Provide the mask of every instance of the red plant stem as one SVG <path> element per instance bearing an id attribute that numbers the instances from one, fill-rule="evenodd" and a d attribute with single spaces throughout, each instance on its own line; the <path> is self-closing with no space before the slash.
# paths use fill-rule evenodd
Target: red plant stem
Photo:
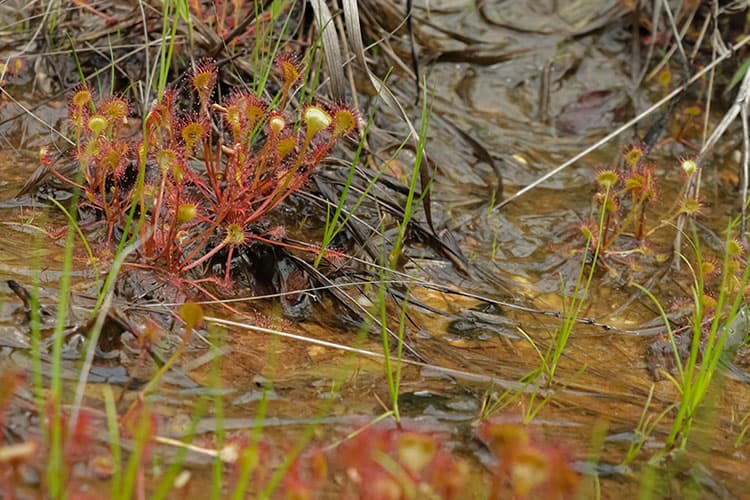
<path id="1" fill-rule="evenodd" d="M 245 220 L 246 224 L 255 220 L 278 205 L 282 201 L 291 194 L 287 189 L 291 182 L 293 176 L 301 165 L 304 154 L 309 146 L 311 140 L 306 138 L 301 150 L 293 167 L 285 174 L 283 184 L 277 186 L 274 190 L 259 207 L 254 210 L 254 214 L 249 218 Z M 266 158 L 262 158 L 263 164 L 256 171 L 251 190 L 256 192 L 258 180 L 263 176 L 261 171 L 264 167 Z M 263 150 L 268 146 L 268 142 L 264 145 Z"/>
<path id="2" fill-rule="evenodd" d="M 608 211 L 605 215 L 605 219 L 603 227 L 601 246 L 601 248 L 605 248 L 607 247 L 608 239 L 608 234 L 610 230 L 609 224 L 610 222 L 610 214 Z"/>
<path id="3" fill-rule="evenodd" d="M 230 182 L 230 178 L 233 182 L 234 179 L 232 175 L 234 162 L 233 159 L 236 158 L 236 153 L 233 155 L 229 155 L 227 159 L 223 162 L 224 166 L 223 174 L 223 178 L 225 185 L 225 190 L 227 193 L 231 193 L 234 184 Z M 223 141 L 220 140 L 218 145 L 217 152 L 219 159 L 219 165 L 223 164 L 222 163 L 223 147 Z M 219 203 L 222 201 L 218 199 Z M 222 197 L 224 194 L 222 192 Z"/>
<path id="4" fill-rule="evenodd" d="M 143 178 L 143 185 L 137 186 L 141 189 L 137 189 L 139 198 L 139 202 L 142 214 L 146 211 L 145 198 L 145 180 L 147 164 L 148 138 L 144 136 L 142 147 L 145 153 L 142 157 L 137 148 L 138 158 L 139 168 L 138 179 Z M 141 237 L 143 241 L 147 241 L 150 238 L 147 238 L 148 231 L 147 224 L 141 224 Z"/>
<path id="5" fill-rule="evenodd" d="M 181 269 L 184 273 L 196 267 L 209 259 L 223 248 L 228 244 L 228 240 L 225 238 L 221 243 L 202 256 L 200 258 L 185 266 Z"/>
<path id="6" fill-rule="evenodd" d="M 276 206 L 291 193 L 277 197 L 278 189 L 266 197 L 264 202 L 260 206 L 255 209 L 251 215 L 245 218 L 244 223 L 247 225 L 262 217 Z"/>
<path id="7" fill-rule="evenodd" d="M 247 224 L 259 218 L 266 213 L 271 210 L 293 193 L 296 189 L 289 189 L 294 175 L 301 165 L 301 162 L 298 161 L 293 169 L 288 172 L 284 177 L 284 184 L 278 186 L 254 212 L 252 216 L 246 219 L 245 222 Z"/>
<path id="8" fill-rule="evenodd" d="M 244 219 L 244 224 L 246 225 L 258 219 L 266 214 L 284 200 L 295 191 L 298 186 L 290 187 L 293 172 L 289 171 L 285 176 L 285 183 L 282 185 L 277 185 L 268 195 L 258 198 L 254 201 L 262 201 L 261 205 L 257 207 L 253 207 L 253 213 Z M 264 188 L 261 192 L 265 191 Z M 300 185 L 302 183 L 296 183 Z"/>
<path id="9" fill-rule="evenodd" d="M 181 269 L 185 270 L 190 269 L 183 266 L 194 258 L 207 244 L 213 234 L 214 230 L 220 225 L 224 218 L 223 214 L 217 214 L 217 219 L 212 222 L 210 227 L 204 232 L 199 234 L 194 238 L 190 240 L 183 246 L 187 247 L 191 246 L 194 242 L 198 241 L 202 238 L 199 244 L 196 244 L 191 253 L 182 259 Z"/>
<path id="10" fill-rule="evenodd" d="M 639 207 L 639 218 L 638 227 L 636 232 L 636 236 L 637 240 L 641 241 L 643 237 L 643 231 L 645 223 L 645 204 L 641 203 Z"/>
<path id="11" fill-rule="evenodd" d="M 212 235 L 214 230 L 218 227 L 219 223 L 212 221 L 207 229 L 192 237 L 183 244 L 184 247 L 193 247 L 194 249 L 189 255 L 182 259 L 183 264 L 187 262 L 192 258 L 205 246 Z"/>
<path id="12" fill-rule="evenodd" d="M 79 184 L 68 178 L 59 172 L 52 164 L 47 167 L 48 171 L 57 177 L 64 182 L 78 188 L 83 191 L 86 191 L 86 188 L 82 185 Z"/>
<path id="13" fill-rule="evenodd" d="M 277 146 L 279 138 L 279 134 L 272 132 L 258 154 L 260 161 L 257 165 L 253 174 L 254 175 L 251 190 L 254 191 L 257 189 L 257 184 L 265 172 L 269 155 L 273 155 L 273 149 Z"/>
<path id="14" fill-rule="evenodd" d="M 167 252 L 168 264 L 168 269 L 173 269 L 174 261 L 173 257 L 178 254 L 182 256 L 181 247 L 188 246 L 199 239 L 200 234 L 195 238 L 189 241 L 187 245 L 183 244 L 175 246 L 175 240 L 177 233 L 177 229 L 178 223 L 176 217 L 173 217 L 171 223 L 166 246 L 171 250 Z M 195 228 L 202 223 L 213 223 L 202 214 L 196 213 L 196 222 L 190 222 L 187 226 L 183 225 L 184 230 Z M 208 231 L 208 236 L 200 246 L 196 247 L 199 251 L 207 242 L 216 226 L 212 226 Z M 178 209 L 182 201 L 181 192 L 178 191 L 176 201 Z M 186 262 L 188 259 L 181 259 L 181 262 Z"/>
<path id="15" fill-rule="evenodd" d="M 273 192 L 265 196 L 259 197 L 254 200 L 248 200 L 247 203 L 251 209 L 251 213 L 245 216 L 242 220 L 242 224 L 246 226 L 260 218 L 266 214 L 273 207 L 267 208 L 267 202 L 272 199 Z M 253 206 L 253 202 L 262 202 L 261 206 L 257 207 Z"/>
<path id="16" fill-rule="evenodd" d="M 276 206 L 289 196 L 295 189 L 289 189 L 290 185 L 291 185 L 295 175 L 303 163 L 304 157 L 312 141 L 313 137 L 306 137 L 300 152 L 294 165 L 287 173 L 284 177 L 283 183 L 276 191 L 276 193 L 281 192 L 281 194 L 273 203 L 269 210 Z M 327 150 L 333 145 L 332 138 L 326 146 Z M 265 210 L 262 207 L 261 210 Z"/>
<path id="17" fill-rule="evenodd" d="M 165 252 L 167 259 L 167 268 L 171 270 L 174 263 L 174 256 L 175 250 L 179 251 L 179 246 L 175 247 L 175 242 L 177 222 L 177 216 L 175 212 L 172 217 L 170 223 L 170 227 L 165 244 Z M 181 192 L 178 190 L 176 194 L 176 210 L 179 211 L 181 200 Z"/>
<path id="18" fill-rule="evenodd" d="M 186 177 L 190 184 L 197 188 L 200 192 L 201 196 L 215 206 L 213 199 L 213 192 L 209 186 L 198 176 L 193 174 L 189 167 L 186 166 L 185 173 Z"/>
<path id="19" fill-rule="evenodd" d="M 204 139 L 204 160 L 205 162 L 207 175 L 211 186 L 212 192 L 218 204 L 220 204 L 222 199 L 222 191 L 220 187 L 220 183 L 217 177 L 217 171 L 214 167 L 221 164 L 219 163 L 215 163 L 213 157 L 213 151 L 210 142 Z"/>
<path id="20" fill-rule="evenodd" d="M 161 213 L 161 208 L 164 194 L 166 186 L 167 174 L 168 173 L 162 172 L 160 186 L 159 191 L 155 199 L 151 209 L 152 213 L 152 221 L 151 225 L 152 229 L 156 230 L 159 225 L 159 221 Z"/>
<path id="21" fill-rule="evenodd" d="M 113 234 L 116 224 L 113 222 L 109 222 L 108 225 L 108 230 L 107 237 L 106 241 L 108 245 L 112 242 Z"/>
<path id="22" fill-rule="evenodd" d="M 103 175 L 98 175 L 98 179 L 100 194 L 100 208 L 104 213 L 104 217 L 110 227 L 108 233 L 107 242 L 110 243 L 114 222 L 112 208 L 106 197 L 106 173 Z M 116 194 L 115 189 L 113 191 L 113 201 Z"/>
<path id="23" fill-rule="evenodd" d="M 188 284 L 193 287 L 212 301 L 219 303 L 233 313 L 241 317 L 247 317 L 247 313 L 244 314 L 235 308 L 231 307 L 230 305 L 225 302 L 221 301 L 217 296 L 209 291 L 204 287 L 199 284 L 203 282 L 214 281 L 210 278 L 206 279 L 198 280 L 183 280 Z"/>
<path id="24" fill-rule="evenodd" d="M 232 257 L 233 257 L 234 245 L 230 245 L 228 252 L 224 281 L 226 284 L 230 283 L 230 273 Z"/>

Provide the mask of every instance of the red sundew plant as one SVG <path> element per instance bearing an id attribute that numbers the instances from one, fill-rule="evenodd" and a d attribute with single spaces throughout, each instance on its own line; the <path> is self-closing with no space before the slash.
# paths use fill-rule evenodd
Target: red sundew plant
<path id="1" fill-rule="evenodd" d="M 313 104 L 304 107 L 297 117 L 290 117 L 284 108 L 300 73 L 289 57 L 280 57 L 276 64 L 282 79 L 281 89 L 274 101 L 267 101 L 248 91 L 232 91 L 227 99 L 215 99 L 217 68 L 211 61 L 200 61 L 187 78 L 197 101 L 197 110 L 187 112 L 179 110 L 177 94 L 169 89 L 144 118 L 143 136 L 130 140 L 120 139 L 129 115 L 129 103 L 120 96 L 97 100 L 89 88 L 82 87 L 70 98 L 69 115 L 77 146 L 76 156 L 80 165 L 81 181 L 59 176 L 82 189 L 81 208 L 93 211 L 102 225 L 106 224 L 106 241 L 110 244 L 127 239 L 140 238 L 139 261 L 136 265 L 162 271 L 174 277 L 190 278 L 190 271 L 204 269 L 215 258 L 222 258 L 225 270 L 223 281 L 215 277 L 202 278 L 229 283 L 232 260 L 239 248 L 256 240 L 265 241 L 264 217 L 292 194 L 304 186 L 316 166 L 326 158 L 338 140 L 356 129 L 357 117 L 348 107 Z"/>
<path id="2" fill-rule="evenodd" d="M 189 0 L 190 12 L 203 23 L 207 25 L 226 43 L 232 48 L 239 42 L 248 38 L 252 39 L 252 35 L 257 34 L 258 26 L 269 22 L 273 14 L 267 10 L 261 10 L 257 16 L 253 16 L 257 7 L 254 3 L 244 0 L 216 0 L 209 2 L 201 2 L 197 0 Z M 249 16 L 257 17 L 256 22 L 250 23 L 240 32 L 241 26 Z"/>
<path id="3" fill-rule="evenodd" d="M 282 479 L 280 490 L 284 492 L 284 498 L 291 500 L 312 500 L 318 498 L 324 498 L 321 491 L 329 479 L 327 459 L 322 449 L 313 449 L 301 456 L 298 456 L 292 463 Z"/>
<path id="4" fill-rule="evenodd" d="M 568 454 L 561 448 L 536 442 L 527 427 L 521 424 L 490 421 L 483 421 L 476 433 L 489 448 L 498 460 L 493 479 L 490 498 L 494 499 L 501 498 L 504 485 L 508 484 L 515 498 L 572 498 L 576 496 L 579 480 L 578 474 L 570 468 Z"/>
<path id="5" fill-rule="evenodd" d="M 16 443 L 6 442 L 6 432 L 0 432 L 0 497 L 7 498 L 14 498 L 15 488 L 22 483 L 22 469 L 34 466 L 37 460 L 39 447 L 37 442 L 32 440 Z M 5 429 L 6 413 L 11 406 L 16 390 L 23 384 L 24 378 L 21 373 L 4 366 L 0 371 L 0 429 Z"/>
<path id="6" fill-rule="evenodd" d="M 153 449 L 153 439 L 157 434 L 159 426 L 159 420 L 158 416 L 146 403 L 142 392 L 120 418 L 119 424 L 123 436 L 130 438 L 141 443 L 140 456 L 138 458 L 139 468 L 145 469 L 145 464 L 151 460 Z"/>
<path id="7" fill-rule="evenodd" d="M 347 479 L 348 497 L 365 499 L 440 498 L 445 499 L 460 498 L 469 476 L 467 463 L 452 456 L 437 437 L 423 432 L 394 429 L 369 428 L 342 446 L 337 452 L 335 459 L 344 469 Z"/>
<path id="8" fill-rule="evenodd" d="M 581 229 L 584 236 L 591 241 L 592 246 L 599 248 L 602 255 L 606 255 L 618 238 L 624 235 L 630 235 L 643 246 L 647 234 L 646 227 L 646 210 L 658 197 L 654 165 L 645 161 L 644 145 L 636 144 L 625 149 L 622 155 L 623 168 L 617 169 L 607 168 L 597 171 L 595 178 L 597 189 L 594 199 L 596 209 L 589 220 L 581 225 Z"/>
<path id="9" fill-rule="evenodd" d="M 104 423 L 90 410 L 82 409 L 78 414 L 74 424 L 70 426 L 70 414 L 63 413 L 60 420 L 61 434 L 61 447 L 64 466 L 57 474 L 66 491 L 67 496 L 74 496 L 76 468 L 92 469 L 92 462 L 97 459 L 101 462 L 109 462 L 109 451 L 98 442 L 95 435 Z M 43 479 L 44 467 L 51 452 L 50 443 L 39 436 L 39 430 L 27 429 L 28 435 L 24 441 L 6 442 L 6 433 L 0 433 L 0 498 L 16 498 L 28 483 L 29 474 Z M 5 412 L 12 406 L 12 399 L 18 388 L 24 384 L 24 378 L 19 372 L 7 369 L 0 372 L 0 428 L 4 428 Z M 51 432 L 53 409 L 51 404 L 46 406 L 46 414 L 41 415 L 41 424 L 47 426 L 47 433 Z"/>

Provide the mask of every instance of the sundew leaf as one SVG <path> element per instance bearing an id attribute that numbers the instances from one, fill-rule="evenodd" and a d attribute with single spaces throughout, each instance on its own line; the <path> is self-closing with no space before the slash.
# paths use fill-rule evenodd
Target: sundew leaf
<path id="1" fill-rule="evenodd" d="M 185 302 L 179 309 L 179 315 L 184 322 L 185 322 L 188 329 L 193 329 L 203 321 L 203 315 L 204 317 L 203 309 L 200 305 L 193 302 Z"/>

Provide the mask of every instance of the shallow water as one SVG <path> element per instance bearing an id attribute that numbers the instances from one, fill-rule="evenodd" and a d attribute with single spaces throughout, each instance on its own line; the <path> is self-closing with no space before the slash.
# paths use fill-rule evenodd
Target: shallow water
<path id="1" fill-rule="evenodd" d="M 475 273 L 468 276 L 427 246 L 415 243 L 405 251 L 411 259 L 406 269 L 412 276 L 409 341 L 429 366 L 404 365 L 400 407 L 408 425 L 445 435 L 450 446 L 471 461 L 474 474 L 486 481 L 487 451 L 472 435 L 487 395 L 524 391 L 522 377 L 538 367 L 561 322 L 554 316 L 569 299 L 581 266 L 584 245 L 579 226 L 589 215 L 595 190 L 594 172 L 614 162 L 635 132 L 629 131 L 501 210 L 496 210 L 498 174 L 454 128 L 462 130 L 486 149 L 502 174 L 506 197 L 600 138 L 663 94 L 656 83 L 647 81 L 645 90 L 631 91 L 630 34 L 615 21 L 607 29 L 590 31 L 563 7 L 556 13 L 552 2 L 485 2 L 482 12 L 456 1 L 431 1 L 429 20 L 445 30 L 471 35 L 475 43 L 466 44 L 426 25 L 417 33 L 424 50 L 421 69 L 434 96 L 428 153 L 437 172 L 432 190 L 434 226 L 448 228 Z M 578 324 L 561 360 L 553 394 L 531 423 L 544 439 L 571 447 L 578 469 L 588 470 L 585 460 L 598 455 L 601 494 L 606 497 L 632 496 L 640 487 L 639 470 L 664 441 L 670 428 L 668 418 L 657 425 L 632 469 L 619 468 L 654 383 L 650 415 L 655 416 L 679 397 L 669 381 L 651 381 L 644 357 L 657 332 L 643 329 L 659 316 L 653 304 L 629 283 L 646 285 L 665 305 L 690 298 L 690 276 L 668 270 L 673 228 L 665 225 L 649 237 L 651 253 L 636 259 L 614 254 L 598 269 L 581 315 L 597 325 Z M 265 383 L 271 383 L 262 439 L 285 451 L 315 421 L 315 439 L 328 444 L 369 423 L 390 399 L 381 359 L 344 353 L 331 348 L 236 328 L 214 326 L 200 332 L 221 350 L 212 355 L 207 342 L 196 337 L 154 401 L 161 419 L 160 436 L 182 437 L 203 395 L 223 391 L 225 430 L 235 434 L 252 428 Z M 48 239 L 43 230 L 64 222 L 53 210 L 15 206 L 9 200 L 36 167 L 31 150 L 44 134 L 33 129 L 24 143 L 28 150 L 0 158 L 0 276 L 31 286 L 38 279 L 41 304 L 55 307 L 63 240 Z M 742 418 L 750 411 L 749 385 L 728 379 L 717 385 L 705 420 L 684 464 L 674 466 L 682 482 L 700 481 L 708 496 L 742 495 L 750 474 L 746 465 L 749 448 L 746 439 L 735 448 Z M 344 345 L 379 353 L 383 342 L 375 335 L 357 337 L 357 328 L 329 297 L 313 307 L 312 320 L 297 322 L 283 318 L 278 301 L 250 301 L 233 306 L 262 326 Z M 738 206 L 736 189 L 731 179 L 738 166 L 729 146 L 721 148 L 704 173 L 705 210 L 697 230 L 708 252 L 718 252 L 717 238 Z M 30 373 L 29 338 L 18 299 L 3 285 L 0 289 L 0 350 L 6 364 Z M 656 228 L 685 181 L 676 165 L 678 157 L 692 152 L 678 143 L 665 143 L 654 150 L 660 194 L 647 216 L 647 228 Z M 137 368 L 146 380 L 157 368 L 136 363 L 121 365 L 115 360 L 92 369 L 84 405 L 100 409 L 104 382 L 115 384 L 123 409 L 136 398 L 136 391 L 122 388 Z M 85 323 L 92 293 L 92 275 L 81 249 L 77 255 L 71 323 Z M 145 310 L 121 301 L 114 305 L 137 325 L 156 314 L 167 325 L 169 305 Z M 278 217 L 299 234 L 318 235 L 321 214 L 297 225 L 300 216 L 291 209 Z M 498 412 L 498 416 L 519 422 L 531 403 L 527 395 Z M 73 391 L 80 359 L 74 355 L 62 364 L 66 387 Z M 574 5 L 591 13 L 591 20 L 617 2 L 593 1 Z M 549 105 L 540 110 L 540 86 L 545 64 L 550 70 Z M 395 159 L 391 172 L 396 179 L 414 157 L 407 151 Z M 199 432 L 211 433 L 216 423 L 209 412 L 197 422 Z M 394 87 L 406 96 L 411 82 L 403 75 L 394 79 Z M 206 306 L 210 316 L 237 317 L 220 306 Z M 12 140 L 21 141 L 22 126 L 5 129 Z M 204 466 L 207 457 L 190 453 L 188 463 Z M 400 123 L 384 109 L 379 125 Z M 649 116 L 639 128 L 641 137 L 654 118 Z M 175 345 L 169 338 L 162 347 L 165 356 Z M 443 287 L 476 295 L 471 297 L 448 293 Z M 197 468 L 195 475 L 209 477 L 208 469 Z M 418 117 L 419 107 L 410 107 L 409 114 Z M 441 284 L 422 287 L 418 280 Z"/>

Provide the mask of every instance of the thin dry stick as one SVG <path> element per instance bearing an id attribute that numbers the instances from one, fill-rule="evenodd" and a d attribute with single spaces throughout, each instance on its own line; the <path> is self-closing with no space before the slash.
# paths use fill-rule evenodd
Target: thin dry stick
<path id="1" fill-rule="evenodd" d="M 660 73 L 664 67 L 672 57 L 677 50 L 676 46 L 672 46 L 662 58 L 646 76 L 645 79 L 650 80 Z M 691 11 L 689 15 L 684 21 L 682 25 L 683 26 L 679 33 L 679 39 L 682 40 L 690 29 L 695 16 L 698 11 L 699 6 L 695 6 L 697 7 Z M 694 44 L 694 48 L 687 60 L 692 62 L 701 46 L 702 40 L 709 23 L 705 21 Z"/>
<path id="2" fill-rule="evenodd" d="M 493 210 L 497 210 L 507 205 L 559 173 L 590 153 L 594 151 L 657 110 L 672 99 L 684 91 L 693 83 L 719 64 L 730 57 L 732 53 L 750 42 L 750 34 L 732 46 L 731 51 L 720 56 L 702 69 L 682 85 L 678 87 L 634 118 L 624 124 L 608 135 L 577 154 L 538 179 L 520 190 L 497 205 Z"/>
<path id="3" fill-rule="evenodd" d="M 188 443 L 175 439 L 163 436 L 155 436 L 154 441 L 163 445 L 179 448 L 213 458 L 219 458 L 224 464 L 234 464 L 239 458 L 239 452 L 236 446 L 230 444 L 225 446 L 220 450 L 201 447 L 192 443 Z"/>
<path id="4" fill-rule="evenodd" d="M 668 2 L 664 1 L 662 2 L 665 11 L 667 15 L 672 32 L 675 39 L 675 43 L 684 61 L 688 61 L 687 55 L 683 46 L 681 34 L 678 29 L 675 22 L 673 15 L 669 6 Z"/>
<path id="5" fill-rule="evenodd" d="M 635 82 L 634 82 L 636 87 L 640 85 L 645 77 L 649 67 L 654 51 L 656 44 L 651 42 L 648 47 L 645 62 L 642 69 Z M 661 18 L 661 11 L 658 7 L 653 9 L 651 22 L 652 30 L 656 31 L 659 27 Z"/>
<path id="6" fill-rule="evenodd" d="M 147 116 L 148 111 L 147 107 L 150 102 L 150 92 L 153 87 L 153 81 L 154 75 L 151 71 L 151 63 L 149 51 L 147 47 L 144 51 L 145 61 L 145 74 L 149 80 L 147 88 L 144 95 L 142 95 L 143 111 L 142 116 Z M 139 9 L 143 30 L 144 45 L 148 47 L 149 43 L 148 26 L 147 19 L 142 0 L 137 1 Z"/>
<path id="7" fill-rule="evenodd" d="M 693 48 L 690 55 L 690 61 L 694 60 L 701 48 L 704 39 L 711 23 L 711 19 L 710 16 L 707 16 L 702 25 L 695 40 Z M 689 21 L 693 22 L 692 21 L 692 16 Z"/>
<path id="8" fill-rule="evenodd" d="M 344 345 L 273 329 L 265 328 L 250 324 L 227 320 L 222 318 L 206 316 L 205 321 L 212 323 L 239 328 L 260 333 L 269 334 L 339 350 L 358 354 L 364 356 L 382 359 L 385 357 L 382 353 Z M 422 368 L 428 368 L 458 379 L 483 383 L 490 383 L 497 387 L 519 391 L 530 392 L 528 385 L 520 382 L 504 380 L 489 375 L 474 373 L 407 359 L 401 359 L 402 363 Z"/>

